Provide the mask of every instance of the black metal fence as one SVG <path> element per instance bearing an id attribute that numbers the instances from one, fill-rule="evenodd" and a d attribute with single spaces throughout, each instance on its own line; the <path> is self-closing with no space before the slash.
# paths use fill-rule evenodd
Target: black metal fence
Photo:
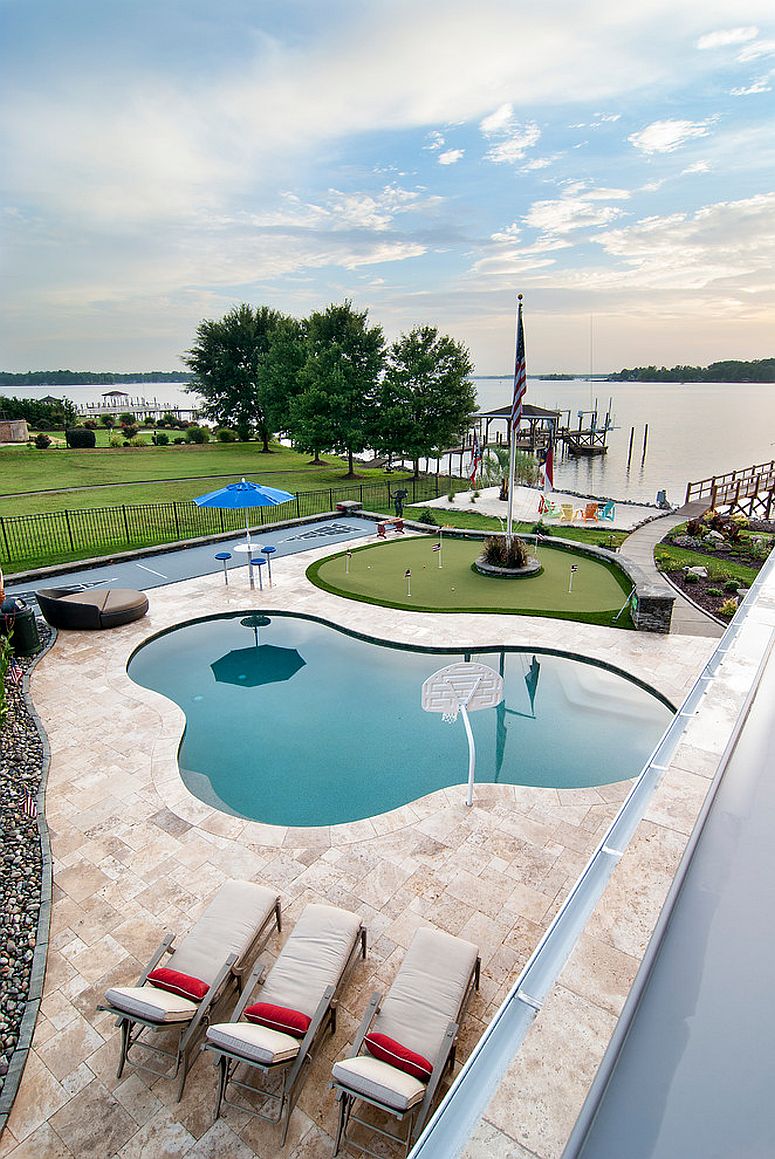
<path id="1" fill-rule="evenodd" d="M 245 512 L 196 507 L 193 501 L 152 504 L 129 504 L 111 507 L 68 510 L 20 516 L 0 516 L 0 554 L 5 570 L 18 570 L 219 534 L 238 530 L 245 527 Z M 278 506 L 250 509 L 250 525 L 259 527 L 267 523 L 316 515 L 335 509 L 336 504 L 348 500 L 360 501 L 369 510 L 390 510 L 397 489 L 408 491 L 407 503 L 423 502 L 468 486 L 466 479 L 433 476 L 418 479 L 358 484 L 296 493 L 293 499 Z"/>

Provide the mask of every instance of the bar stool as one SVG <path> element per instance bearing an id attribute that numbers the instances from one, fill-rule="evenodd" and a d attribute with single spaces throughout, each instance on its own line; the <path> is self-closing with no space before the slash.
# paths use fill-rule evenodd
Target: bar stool
<path id="1" fill-rule="evenodd" d="M 271 557 L 278 549 L 274 546 L 267 545 L 262 547 L 261 552 L 266 556 L 266 560 L 268 567 L 268 578 L 270 587 L 273 586 L 271 566 Z"/>
<path id="2" fill-rule="evenodd" d="M 268 562 L 262 558 L 251 558 L 249 562 L 250 586 L 251 590 L 255 589 L 254 578 L 254 568 L 257 569 L 259 581 L 260 590 L 263 590 L 263 583 L 261 569 Z"/>
<path id="3" fill-rule="evenodd" d="M 222 561 L 224 574 L 225 585 L 228 586 L 227 561 L 232 558 L 231 552 L 218 552 L 214 558 L 218 561 Z"/>

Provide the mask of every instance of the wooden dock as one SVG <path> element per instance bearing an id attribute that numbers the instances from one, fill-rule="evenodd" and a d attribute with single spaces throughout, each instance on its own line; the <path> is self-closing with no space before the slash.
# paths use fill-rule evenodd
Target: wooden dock
<path id="1" fill-rule="evenodd" d="M 752 519 L 770 520 L 775 512 L 775 460 L 687 484 L 685 503 L 703 501 L 707 508 L 722 509 L 731 514 L 740 514 Z"/>

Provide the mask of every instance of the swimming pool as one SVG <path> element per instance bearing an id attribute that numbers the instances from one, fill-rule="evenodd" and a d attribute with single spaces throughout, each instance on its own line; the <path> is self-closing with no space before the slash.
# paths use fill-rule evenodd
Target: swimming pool
<path id="1" fill-rule="evenodd" d="M 185 712 L 186 724 L 178 755 L 181 778 L 195 797 L 225 812 L 269 823 L 302 827 L 343 823 L 386 812 L 441 788 L 466 781 L 468 750 L 462 719 L 451 725 L 421 708 L 420 691 L 425 679 L 444 665 L 470 658 L 503 673 L 505 703 L 470 715 L 477 749 L 477 781 L 556 787 L 588 787 L 636 776 L 671 718 L 671 708 L 650 690 L 614 671 L 577 658 L 516 649 L 478 649 L 469 653 L 393 646 L 366 639 L 312 618 L 289 614 L 238 613 L 194 621 L 161 634 L 137 649 L 127 667 L 131 679 L 172 699 Z"/>

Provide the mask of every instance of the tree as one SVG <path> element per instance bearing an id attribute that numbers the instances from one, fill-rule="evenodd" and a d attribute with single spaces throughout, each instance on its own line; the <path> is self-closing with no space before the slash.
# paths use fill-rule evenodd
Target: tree
<path id="1" fill-rule="evenodd" d="M 282 316 L 270 334 L 267 352 L 261 363 L 258 376 L 259 400 L 269 426 L 273 432 L 289 433 L 291 401 L 300 394 L 303 388 L 301 373 L 307 359 L 307 321 Z"/>
<path id="2" fill-rule="evenodd" d="M 470 377 L 474 364 L 466 346 L 430 326 L 417 326 L 394 342 L 388 352 L 386 373 L 380 391 L 379 419 L 371 438 L 376 450 L 405 455 L 413 460 L 416 476 L 420 457 L 427 457 L 458 444 L 476 410 L 476 393 Z"/>
<path id="3" fill-rule="evenodd" d="M 195 343 L 182 359 L 195 376 L 187 390 L 205 398 L 204 414 L 219 425 L 235 427 L 241 440 L 247 440 L 255 430 L 263 442 L 262 451 L 268 452 L 271 433 L 263 403 L 259 384 L 260 368 L 269 348 L 270 336 L 282 317 L 277 311 L 265 306 L 254 309 L 249 304 L 242 304 L 227 312 L 220 321 L 202 320 L 197 329 Z"/>
<path id="4" fill-rule="evenodd" d="M 299 376 L 301 391 L 290 405 L 289 433 L 297 446 L 318 456 L 322 449 L 348 455 L 348 477 L 354 477 L 353 456 L 367 447 L 374 427 L 377 390 L 384 363 L 384 339 L 381 327 L 367 325 L 368 312 L 354 311 L 350 300 L 340 305 L 331 304 L 324 312 L 313 313 L 307 321 L 307 355 Z"/>

